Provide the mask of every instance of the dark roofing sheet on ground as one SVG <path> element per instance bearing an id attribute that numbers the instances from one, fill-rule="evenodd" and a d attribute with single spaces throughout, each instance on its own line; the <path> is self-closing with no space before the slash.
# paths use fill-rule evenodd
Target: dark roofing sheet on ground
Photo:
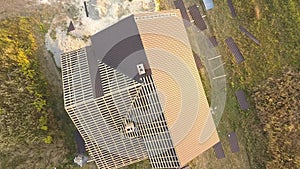
<path id="1" fill-rule="evenodd" d="M 188 15 L 186 9 L 182 0 L 176 0 L 175 2 L 174 0 L 174 4 L 177 9 L 180 9 L 181 14 L 183 19 L 184 19 L 184 22 L 185 26 L 190 26 L 190 20 Z"/>
<path id="2" fill-rule="evenodd" d="M 225 154 L 223 149 L 222 144 L 223 143 L 219 142 L 213 146 L 215 154 L 218 160 L 219 159 L 225 158 Z"/>
<path id="3" fill-rule="evenodd" d="M 213 0 L 203 0 L 204 5 L 206 10 L 209 10 L 215 7 L 214 6 Z"/>
<path id="4" fill-rule="evenodd" d="M 201 15 L 199 10 L 197 6 L 195 5 L 192 6 L 188 8 L 189 10 L 189 12 L 192 17 L 194 21 L 194 24 L 202 31 L 206 29 L 207 29 L 206 23 L 205 22 Z"/>
<path id="5" fill-rule="evenodd" d="M 213 46 L 214 47 L 218 46 L 218 42 L 217 41 L 216 36 L 211 36 L 209 39 Z"/>
<path id="6" fill-rule="evenodd" d="M 200 71 L 203 67 L 203 65 L 199 56 L 193 51 L 193 55 L 198 71 Z"/>
<path id="7" fill-rule="evenodd" d="M 232 0 L 227 0 L 228 5 L 230 9 L 232 17 L 236 17 L 237 15 L 233 5 Z"/>
<path id="8" fill-rule="evenodd" d="M 260 45 L 260 41 L 252 34 L 248 31 L 242 26 L 239 26 L 239 28 L 241 32 L 245 33 L 246 37 L 247 36 L 258 45 Z"/>
<path id="9" fill-rule="evenodd" d="M 67 34 L 68 33 L 72 31 L 76 29 L 75 28 L 72 21 L 71 21 L 67 30 Z"/>
<path id="10" fill-rule="evenodd" d="M 237 93 L 235 93 L 239 104 L 241 109 L 241 110 L 245 110 L 249 109 L 250 106 L 246 98 L 246 96 L 244 92 L 245 91 L 239 90 L 237 91 L 235 92 Z"/>
<path id="11" fill-rule="evenodd" d="M 239 49 L 234 41 L 232 37 L 230 37 L 225 40 L 225 41 L 227 45 L 227 46 L 233 55 L 234 55 L 237 62 L 239 64 L 243 62 L 245 60 Z"/>
<path id="12" fill-rule="evenodd" d="M 230 145 L 231 151 L 234 153 L 239 152 L 240 148 L 239 148 L 237 136 L 235 132 L 230 132 L 232 133 L 228 134 L 228 137 Z"/>

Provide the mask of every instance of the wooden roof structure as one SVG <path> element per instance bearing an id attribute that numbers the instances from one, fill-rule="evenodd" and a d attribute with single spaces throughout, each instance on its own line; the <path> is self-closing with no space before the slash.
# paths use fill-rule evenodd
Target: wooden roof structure
<path id="1" fill-rule="evenodd" d="M 99 169 L 113 169 L 122 167 L 148 158 L 153 168 L 179 168 L 185 166 L 191 160 L 217 143 L 219 139 L 209 106 L 193 55 L 180 10 L 136 14 L 126 17 L 115 24 L 97 33 L 91 37 L 92 45 L 62 54 L 61 59 L 64 100 L 65 109 L 83 138 L 88 152 Z M 167 69 L 167 73 L 158 68 Z M 169 73 L 175 76 L 170 77 Z M 165 93 L 162 96 L 159 92 Z"/>
<path id="2" fill-rule="evenodd" d="M 150 67 L 155 65 L 155 69 L 151 69 L 155 87 L 164 94 L 164 98 L 160 96 L 160 100 L 164 100 L 163 109 L 170 132 L 181 167 L 185 166 L 187 163 L 217 143 L 219 139 L 210 111 L 208 103 L 197 67 L 186 31 L 182 19 L 179 9 L 175 10 L 165 11 L 135 15 L 137 24 L 149 63 Z M 194 120 L 191 130 L 187 130 L 187 125 Z M 171 15 L 156 17 L 150 17 L 166 13 Z M 206 130 L 207 134 L 203 140 L 201 139 L 204 135 L 200 134 Z M 167 73 L 159 69 L 170 71 Z M 148 19 L 141 19 L 144 17 L 148 17 Z M 195 103 L 196 99 L 199 107 Z M 186 66 L 189 70 L 187 73 Z M 169 74 L 172 73 L 172 78 Z"/>

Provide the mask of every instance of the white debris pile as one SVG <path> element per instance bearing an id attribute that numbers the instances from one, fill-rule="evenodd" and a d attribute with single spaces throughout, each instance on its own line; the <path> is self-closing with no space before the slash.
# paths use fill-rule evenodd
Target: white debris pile
<path id="1" fill-rule="evenodd" d="M 50 29 L 46 35 L 46 45 L 47 49 L 53 53 L 55 61 L 57 66 L 60 67 L 60 55 L 61 53 L 73 50 L 90 45 L 89 37 L 92 35 L 109 26 L 121 19 L 131 14 L 140 12 L 149 11 L 154 11 L 155 7 L 154 0 L 132 0 L 131 2 L 128 0 L 90 0 L 88 3 L 89 17 L 87 17 L 85 12 L 84 5 L 84 0 L 76 0 L 71 3 L 78 11 L 78 16 L 74 17 L 74 19 L 69 18 L 67 13 L 65 14 L 60 14 L 52 20 L 52 24 Z M 72 19 L 75 29 L 75 30 L 67 34 L 67 29 L 69 24 Z M 68 3 L 63 3 L 65 9 L 69 8 L 67 7 Z M 55 31 L 54 32 L 55 37 L 51 36 L 51 31 Z M 58 24 L 62 22 L 65 24 Z"/>
<path id="2" fill-rule="evenodd" d="M 51 1 L 47 0 L 36 0 L 36 3 L 39 4 L 46 4 L 51 5 Z"/>

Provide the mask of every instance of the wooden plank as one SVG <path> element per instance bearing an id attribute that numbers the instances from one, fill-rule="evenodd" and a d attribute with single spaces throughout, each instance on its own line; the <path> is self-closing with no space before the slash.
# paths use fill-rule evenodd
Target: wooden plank
<path id="1" fill-rule="evenodd" d="M 236 17 L 237 15 L 235 9 L 233 5 L 232 0 L 227 0 L 228 5 L 230 9 L 232 17 Z"/>
<path id="2" fill-rule="evenodd" d="M 239 91 L 235 91 L 237 92 L 235 93 L 239 104 L 242 111 L 243 110 L 248 110 L 250 106 L 246 98 L 244 91 L 240 90 L 237 90 Z"/>
<path id="3" fill-rule="evenodd" d="M 89 17 L 89 13 L 87 8 L 87 4 L 85 0 L 84 3 L 84 4 L 86 15 L 86 17 Z"/>
<path id="4" fill-rule="evenodd" d="M 242 32 L 247 36 L 258 45 L 260 45 L 260 41 L 252 34 L 248 31 L 242 26 L 239 26 L 240 31 Z"/>
<path id="5" fill-rule="evenodd" d="M 194 21 L 194 24 L 202 31 L 208 28 L 207 27 L 207 26 L 203 18 L 202 17 L 198 8 L 196 5 L 194 5 L 188 8 L 189 10 L 189 12 Z"/>
<path id="6" fill-rule="evenodd" d="M 228 134 L 229 144 L 230 142 L 230 148 L 233 153 L 239 152 L 240 150 L 238 143 L 238 139 L 236 133 L 234 132 L 232 132 Z"/>
<path id="7" fill-rule="evenodd" d="M 242 63 L 245 60 L 239 49 L 234 41 L 232 37 L 230 37 L 225 40 L 225 41 L 227 45 L 227 46 L 231 52 L 234 56 L 238 64 Z"/>

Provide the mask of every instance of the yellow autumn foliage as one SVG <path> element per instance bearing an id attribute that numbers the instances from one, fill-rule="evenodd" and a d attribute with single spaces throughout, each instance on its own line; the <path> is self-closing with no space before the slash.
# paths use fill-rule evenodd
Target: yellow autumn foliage
<path id="1" fill-rule="evenodd" d="M 0 21 L 0 76 L 1 80 L 0 91 L 0 106 L 1 110 L 0 117 L 0 135 L 1 141 L 0 148 L 7 147 L 21 143 L 29 143 L 36 140 L 37 137 L 42 142 L 51 143 L 52 138 L 47 137 L 43 140 L 47 134 L 48 114 L 46 112 L 47 107 L 45 85 L 45 81 L 41 78 L 38 66 L 37 49 L 36 38 L 34 34 L 34 23 L 31 18 L 19 17 L 20 18 L 9 19 Z"/>

